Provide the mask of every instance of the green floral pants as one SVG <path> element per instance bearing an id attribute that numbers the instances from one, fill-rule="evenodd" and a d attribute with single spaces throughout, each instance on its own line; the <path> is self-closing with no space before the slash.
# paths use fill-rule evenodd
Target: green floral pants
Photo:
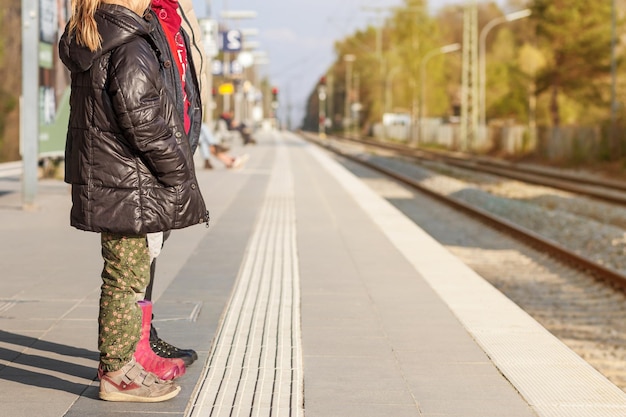
<path id="1" fill-rule="evenodd" d="M 137 344 L 140 338 L 142 311 L 137 301 L 142 298 L 150 277 L 150 260 L 145 236 L 125 236 L 106 233 L 101 233 L 102 256 L 104 260 L 102 278 L 99 317 L 99 335 L 98 344 L 102 368 L 106 372 L 118 370 L 131 360 Z"/>

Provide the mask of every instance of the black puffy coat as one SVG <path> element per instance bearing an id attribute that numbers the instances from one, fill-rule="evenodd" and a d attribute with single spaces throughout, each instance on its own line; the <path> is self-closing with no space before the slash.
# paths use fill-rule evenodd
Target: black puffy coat
<path id="1" fill-rule="evenodd" d="M 164 86 L 154 42 L 150 38 L 151 23 L 124 7 L 102 3 L 95 16 L 102 39 L 102 47 L 94 52 L 77 44 L 74 37 L 65 32 L 59 43 L 60 58 L 71 72 L 71 108 L 65 154 L 65 181 L 72 185 L 71 225 L 81 230 L 136 235 L 182 228 L 208 221 L 208 216 L 195 174 L 192 150 L 174 99 Z"/>

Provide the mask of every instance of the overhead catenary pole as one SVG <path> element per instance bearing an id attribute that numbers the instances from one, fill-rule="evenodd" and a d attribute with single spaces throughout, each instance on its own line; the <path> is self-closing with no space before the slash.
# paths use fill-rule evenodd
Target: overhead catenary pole
<path id="1" fill-rule="evenodd" d="M 347 134 L 350 132 L 351 119 L 350 115 L 351 105 L 352 71 L 352 64 L 355 59 L 355 55 L 348 54 L 343 57 L 346 66 L 345 87 L 345 103 L 343 125 L 344 129 L 344 133 Z"/>
<path id="2" fill-rule="evenodd" d="M 39 0 L 22 0 L 22 94 L 20 100 L 20 151 L 23 165 L 22 188 L 22 204 L 25 209 L 34 208 L 37 189 L 38 165 L 39 117 L 39 57 L 38 53 L 39 37 Z"/>
<path id="3" fill-rule="evenodd" d="M 463 35 L 463 51 L 461 113 L 460 146 L 462 150 L 469 150 L 475 142 L 477 136 L 478 120 L 478 44 L 477 39 L 478 33 L 477 24 L 478 10 L 476 0 L 469 0 L 464 10 Z"/>
<path id="4" fill-rule="evenodd" d="M 376 31 L 376 55 L 379 66 L 378 83 L 380 91 L 380 102 L 384 103 L 385 87 L 385 81 L 384 77 L 385 69 L 385 62 L 383 54 L 383 38 L 382 40 L 384 25 L 383 13 L 387 12 L 389 8 L 387 7 L 367 7 L 367 6 L 362 9 L 374 12 L 378 15 L 377 23 L 375 27 Z"/>
<path id="5" fill-rule="evenodd" d="M 354 95 L 355 99 L 351 106 L 352 116 L 352 125 L 353 129 L 352 132 L 352 136 L 356 138 L 358 133 L 360 116 L 359 115 L 361 103 L 360 102 L 360 94 L 359 96 L 360 88 L 360 77 L 358 73 L 354 77 Z"/>
<path id="6" fill-rule="evenodd" d="M 320 138 L 324 139 L 326 136 L 325 130 L 326 120 L 326 100 L 327 96 L 326 87 L 326 76 L 324 75 L 321 79 L 318 85 L 318 133 Z"/>
<path id="7" fill-rule="evenodd" d="M 618 159 L 621 155 L 621 149 L 620 142 L 617 136 L 617 126 L 616 128 L 617 114 L 616 85 L 617 73 L 616 46 L 617 41 L 616 16 L 616 4 L 615 0 L 611 0 L 611 91 L 610 124 L 609 141 L 612 153 L 612 159 Z"/>
<path id="8" fill-rule="evenodd" d="M 334 92 L 335 88 L 334 83 L 334 77 L 332 72 L 327 73 L 327 97 L 328 99 L 326 103 L 327 114 L 326 119 L 328 128 L 332 128 L 334 125 L 334 113 L 335 109 L 332 97 L 334 97 Z"/>

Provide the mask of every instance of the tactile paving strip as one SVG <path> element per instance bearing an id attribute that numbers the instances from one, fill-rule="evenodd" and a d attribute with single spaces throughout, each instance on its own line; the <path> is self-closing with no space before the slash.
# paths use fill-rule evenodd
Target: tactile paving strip
<path id="1" fill-rule="evenodd" d="M 298 261 L 296 247 L 295 205 L 294 201 L 293 182 L 290 172 L 288 155 L 282 143 L 278 143 L 277 157 L 270 180 L 264 204 L 260 211 L 258 222 L 250 242 L 234 292 L 212 351 L 200 385 L 186 415 L 193 417 L 252 416 L 289 416 L 298 417 L 303 416 L 303 388 Z"/>

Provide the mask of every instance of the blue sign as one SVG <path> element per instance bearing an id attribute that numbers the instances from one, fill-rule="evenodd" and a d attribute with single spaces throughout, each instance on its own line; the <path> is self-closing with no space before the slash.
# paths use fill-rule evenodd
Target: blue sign
<path id="1" fill-rule="evenodd" d="M 211 67 L 211 71 L 212 75 L 223 75 L 223 66 L 222 61 L 214 60 L 211 63 L 212 69 Z"/>
<path id="2" fill-rule="evenodd" d="M 216 76 L 227 75 L 238 75 L 243 73 L 243 66 L 237 61 L 227 62 L 223 62 L 218 60 L 214 60 L 211 64 L 212 64 L 211 73 Z"/>
<path id="3" fill-rule="evenodd" d="M 238 30 L 230 30 L 226 31 L 220 32 L 220 38 L 221 42 L 220 49 L 225 52 L 239 52 L 242 48 L 242 33 Z"/>

